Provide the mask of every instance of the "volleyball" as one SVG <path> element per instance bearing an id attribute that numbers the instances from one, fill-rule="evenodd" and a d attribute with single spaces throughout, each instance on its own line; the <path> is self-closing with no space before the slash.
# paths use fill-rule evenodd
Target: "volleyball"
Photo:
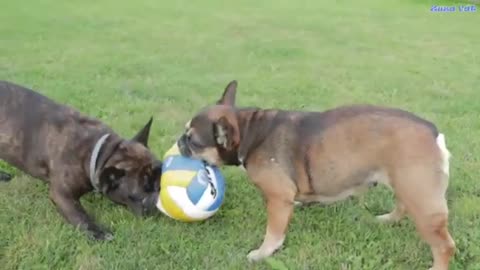
<path id="1" fill-rule="evenodd" d="M 224 179 L 219 169 L 215 166 L 211 166 L 200 160 L 186 157 L 180 154 L 177 144 L 174 144 L 166 153 L 163 160 L 162 169 L 162 175 L 160 181 L 160 194 L 157 203 L 157 207 L 161 212 L 174 219 L 186 222 L 191 222 L 204 220 L 209 218 L 217 212 L 223 202 L 225 191 L 225 184 Z"/>

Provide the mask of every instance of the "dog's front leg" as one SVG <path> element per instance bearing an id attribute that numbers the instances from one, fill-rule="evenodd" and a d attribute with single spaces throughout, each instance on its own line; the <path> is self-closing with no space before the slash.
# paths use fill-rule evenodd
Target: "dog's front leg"
<path id="1" fill-rule="evenodd" d="M 280 248 L 284 241 L 288 225 L 292 216 L 294 207 L 294 200 L 296 192 L 296 186 L 294 185 L 292 180 L 285 175 L 279 170 L 267 168 L 263 168 L 259 171 L 249 172 L 250 176 L 255 184 L 261 189 L 265 199 L 266 199 L 267 217 L 267 224 L 266 233 L 262 245 L 257 249 L 250 252 L 247 257 L 249 261 L 258 261 L 273 254 L 276 250 Z"/>
<path id="2" fill-rule="evenodd" d="M 267 200 L 267 210 L 268 216 L 266 232 L 262 245 L 257 249 L 250 252 L 247 257 L 248 257 L 249 261 L 257 261 L 273 254 L 276 250 L 280 248 L 284 241 L 288 225 L 292 215 L 293 211 L 293 202 L 289 202 L 284 200 L 280 198 L 275 198 Z"/>
<path id="3" fill-rule="evenodd" d="M 74 196 L 70 193 L 52 187 L 50 190 L 50 197 L 56 206 L 58 210 L 67 221 L 71 224 L 87 232 L 89 236 L 97 240 L 113 240 L 113 234 L 97 225 L 91 217 L 87 214 L 85 210 L 80 203 L 78 196 Z"/>

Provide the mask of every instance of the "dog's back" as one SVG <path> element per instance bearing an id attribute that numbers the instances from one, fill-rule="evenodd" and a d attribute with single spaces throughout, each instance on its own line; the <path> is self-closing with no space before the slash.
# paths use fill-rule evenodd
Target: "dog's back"
<path id="1" fill-rule="evenodd" d="M 37 178 L 47 180 L 51 161 L 59 157 L 53 157 L 62 153 L 61 149 L 71 144 L 77 144 L 81 142 L 88 129 L 78 133 L 78 126 L 74 124 L 82 121 L 83 127 L 90 123 L 92 127 L 100 129 L 103 125 L 98 121 L 84 116 L 72 108 L 59 104 L 36 92 L 16 84 L 0 80 L 0 158 Z"/>

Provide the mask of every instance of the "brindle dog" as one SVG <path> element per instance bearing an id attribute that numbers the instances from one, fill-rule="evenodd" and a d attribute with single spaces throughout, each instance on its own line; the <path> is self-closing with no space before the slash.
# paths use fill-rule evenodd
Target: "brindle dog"
<path id="1" fill-rule="evenodd" d="M 94 219 L 87 214 L 80 202 L 80 197 L 94 189 L 116 203 L 126 206 L 137 215 L 145 215 L 155 208 L 159 187 L 158 179 L 161 173 L 161 164 L 148 149 L 148 139 L 152 118 L 132 140 L 122 139 L 110 127 L 95 119 L 88 117 L 69 107 L 57 103 L 34 91 L 10 82 L 0 81 L 0 159 L 28 174 L 49 183 L 50 197 L 58 210 L 69 223 L 86 231 L 93 239 L 106 240 L 114 239 L 112 233 L 95 223 Z M 9 181 L 12 176 L 0 171 L 0 180 Z"/>

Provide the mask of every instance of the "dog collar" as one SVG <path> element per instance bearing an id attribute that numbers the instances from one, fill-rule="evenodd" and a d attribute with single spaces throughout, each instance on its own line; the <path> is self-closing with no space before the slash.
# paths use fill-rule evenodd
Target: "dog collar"
<path id="1" fill-rule="evenodd" d="M 107 133 L 107 134 L 103 135 L 96 143 L 92 152 L 90 159 L 90 164 L 89 168 L 90 172 L 90 181 L 95 191 L 99 191 L 99 182 L 98 178 L 96 174 L 96 165 L 100 151 L 107 138 L 111 135 Z"/>

